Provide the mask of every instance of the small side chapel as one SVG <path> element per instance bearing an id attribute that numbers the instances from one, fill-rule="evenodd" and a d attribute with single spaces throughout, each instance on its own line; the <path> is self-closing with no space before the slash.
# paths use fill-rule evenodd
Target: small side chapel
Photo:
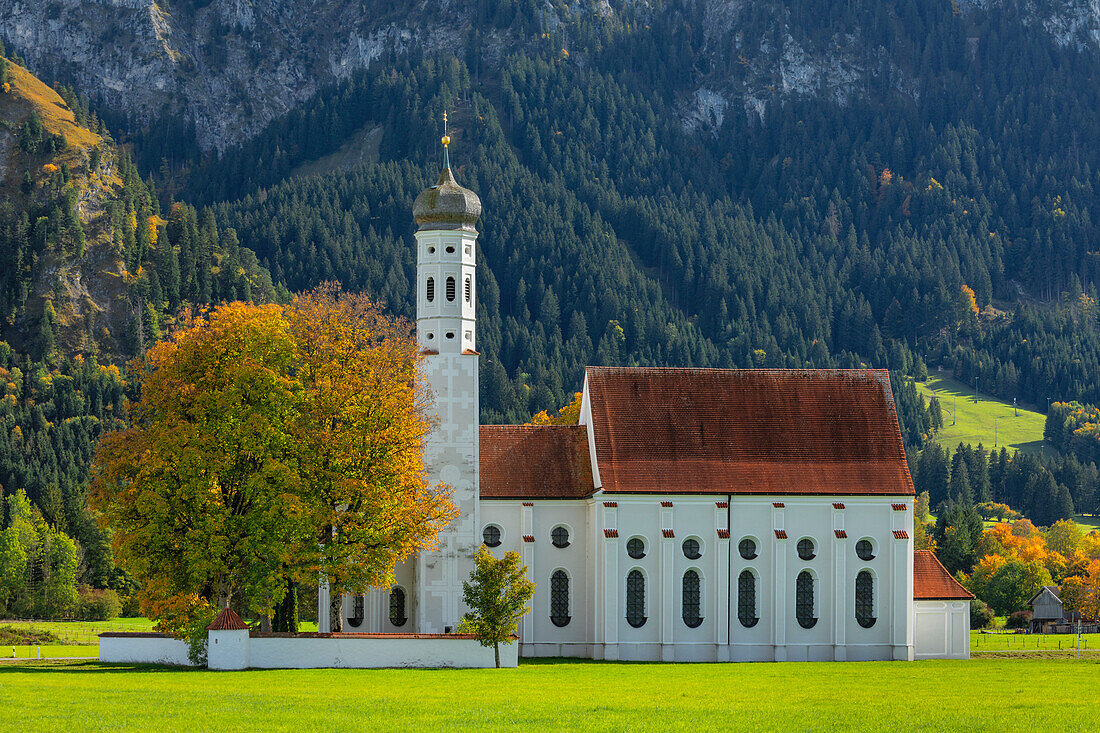
<path id="1" fill-rule="evenodd" d="M 900 660 L 969 657 L 969 595 L 932 555 L 913 550 L 914 493 L 886 371 L 589 367 L 585 374 L 579 424 L 562 426 L 479 425 L 475 250 L 481 199 L 454 179 L 445 135 L 443 171 L 415 201 L 417 264 L 417 336 L 439 419 L 425 453 L 430 482 L 451 485 L 461 515 L 440 537 L 440 546 L 398 566 L 395 586 L 343 599 L 345 632 L 438 634 L 454 632 L 463 613 L 462 588 L 481 543 L 496 553 L 518 551 L 537 588 L 520 630 L 520 655 L 663 661 Z M 328 609 L 327 591 L 322 587 L 318 606 Z M 321 612 L 321 632 L 327 631 L 327 613 Z"/>

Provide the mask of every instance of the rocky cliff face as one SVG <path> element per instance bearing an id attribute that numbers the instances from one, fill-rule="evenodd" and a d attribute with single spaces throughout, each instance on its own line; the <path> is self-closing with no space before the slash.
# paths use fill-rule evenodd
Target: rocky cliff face
<path id="1" fill-rule="evenodd" d="M 256 134 L 280 114 L 307 101 L 321 85 L 340 79 L 388 54 L 446 49 L 462 53 L 477 18 L 476 3 L 469 0 L 422 0 L 397 9 L 382 0 L 0 0 L 0 38 L 26 57 L 32 69 L 51 80 L 71 80 L 84 92 L 98 97 L 107 108 L 127 111 L 139 125 L 164 115 L 194 120 L 200 147 L 217 151 Z M 704 41 L 697 50 L 707 72 L 698 74 L 694 88 L 684 90 L 684 120 L 688 129 L 716 124 L 732 108 L 760 116 L 770 98 L 825 94 L 843 103 L 861 90 L 865 80 L 893 64 L 884 49 L 869 46 L 856 27 L 807 37 L 782 1 L 702 0 L 688 4 L 702 17 Z M 1100 47 L 1100 0 L 959 0 L 960 13 L 1000 11 L 1019 14 L 1021 22 L 1047 33 L 1059 44 L 1083 49 Z M 551 32 L 576 21 L 614 24 L 620 3 L 592 0 L 570 5 L 546 2 L 538 9 L 540 26 Z M 526 37 L 482 27 L 477 53 L 491 60 Z M 766 16 L 774 31 L 747 41 L 740 29 L 751 19 Z M 629 2 L 634 16 L 667 12 L 673 3 Z M 895 84 L 905 93 L 904 73 L 891 73 Z"/>

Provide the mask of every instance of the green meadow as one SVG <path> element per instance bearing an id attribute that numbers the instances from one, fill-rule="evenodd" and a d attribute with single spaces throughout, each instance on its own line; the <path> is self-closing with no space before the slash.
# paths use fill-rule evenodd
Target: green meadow
<path id="1" fill-rule="evenodd" d="M 919 392 L 926 397 L 939 396 L 944 418 L 944 428 L 935 435 L 935 441 L 952 450 L 960 443 L 976 445 L 980 442 L 987 449 L 1007 447 L 1011 453 L 1017 450 L 1042 451 L 1045 414 L 1021 407 L 1014 411 L 1012 404 L 975 391 L 966 385 L 933 372 L 927 381 L 916 384 Z"/>
<path id="2" fill-rule="evenodd" d="M 969 661 L 684 665 L 541 661 L 506 670 L 285 670 L 230 672 L 186 671 L 152 667 L 107 666 L 96 663 L 0 664 L 0 727 L 9 730 L 357 730 L 414 731 L 441 730 L 551 730 L 555 731 L 630 730 L 908 731 L 912 730 L 1093 731 L 1100 712 L 1095 680 L 1100 679 L 1100 656 L 1036 658 L 1021 654 L 1013 658 L 979 658 Z"/>

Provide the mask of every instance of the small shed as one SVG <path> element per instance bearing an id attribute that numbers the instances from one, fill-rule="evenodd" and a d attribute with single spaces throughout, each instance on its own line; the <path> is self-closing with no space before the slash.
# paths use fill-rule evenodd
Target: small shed
<path id="1" fill-rule="evenodd" d="M 1032 632 L 1049 632 L 1051 626 L 1065 622 L 1065 614 L 1058 586 L 1043 586 L 1028 602 L 1033 611 L 1031 626 Z"/>

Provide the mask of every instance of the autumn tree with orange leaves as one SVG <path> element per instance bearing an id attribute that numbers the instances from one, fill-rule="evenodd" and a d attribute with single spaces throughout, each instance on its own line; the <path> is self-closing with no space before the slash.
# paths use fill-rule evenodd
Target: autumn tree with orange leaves
<path id="1" fill-rule="evenodd" d="M 91 501 L 115 531 L 113 543 L 119 561 L 140 583 L 143 610 L 166 630 L 180 635 L 217 609 L 232 606 L 261 619 L 269 618 L 291 582 L 316 582 L 319 573 L 327 577 L 333 597 L 391 583 L 394 565 L 416 550 L 433 546 L 436 535 L 456 514 L 445 487 L 429 487 L 423 465 L 423 441 L 430 427 L 425 415 L 428 398 L 419 370 L 419 357 L 407 323 L 388 317 L 365 296 L 343 294 L 327 284 L 283 307 L 232 303 L 195 318 L 132 365 L 141 387 L 141 399 L 131 407 L 131 428 L 103 436 L 97 450 Z"/>

